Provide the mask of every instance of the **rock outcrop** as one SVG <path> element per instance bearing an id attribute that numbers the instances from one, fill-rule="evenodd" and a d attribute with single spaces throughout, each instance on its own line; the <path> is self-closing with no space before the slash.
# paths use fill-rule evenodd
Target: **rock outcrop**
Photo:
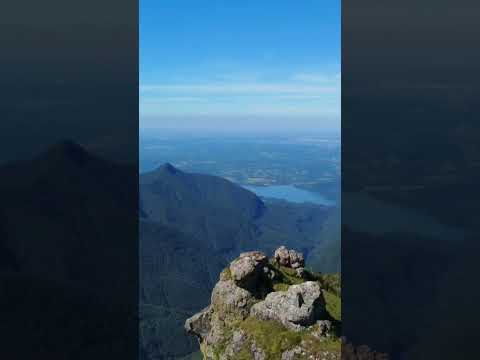
<path id="1" fill-rule="evenodd" d="M 250 252 L 242 253 L 238 258 L 231 263 L 229 267 L 231 276 L 232 278 L 239 287 L 255 292 L 258 288 L 259 283 L 263 281 L 262 277 L 265 275 L 264 267 L 268 264 L 268 259 L 266 255 L 259 251 L 252 251 Z"/>
<path id="2" fill-rule="evenodd" d="M 326 314 L 325 301 L 320 286 L 317 282 L 309 281 L 301 284 L 290 286 L 287 291 L 279 291 L 269 293 L 264 300 L 253 305 L 250 312 L 252 316 L 261 320 L 274 320 L 279 322 L 289 329 L 296 331 L 302 330 L 310 326 L 314 325 L 321 316 Z"/>
<path id="3" fill-rule="evenodd" d="M 282 246 L 276 250 L 274 254 L 274 258 L 277 263 L 282 266 L 289 267 L 295 269 L 304 267 L 304 259 L 303 254 L 298 252 L 294 250 L 289 250 L 284 246 Z"/>
<path id="4" fill-rule="evenodd" d="M 252 293 L 247 290 L 236 285 L 234 281 L 230 280 L 224 280 L 217 283 L 212 292 L 211 301 L 211 306 L 216 313 L 222 316 L 224 320 L 232 317 L 235 319 L 239 318 L 244 319 L 249 315 L 250 309 L 253 304 L 255 299 Z"/>
<path id="5" fill-rule="evenodd" d="M 340 320 L 329 313 L 325 295 L 328 289 L 324 288 L 322 275 L 310 273 L 304 269 L 304 259 L 301 253 L 281 247 L 275 253 L 273 258 L 269 260 L 263 252 L 255 251 L 243 253 L 223 271 L 218 282 L 213 290 L 209 307 L 188 319 L 185 324 L 186 331 L 198 338 L 204 359 L 217 360 L 252 359 L 256 360 L 291 359 L 340 359 L 340 341 L 338 335 Z M 340 303 L 340 294 L 329 293 L 327 299 L 336 299 L 337 307 Z M 297 269 L 302 269 L 302 276 L 298 275 Z"/>
<path id="6" fill-rule="evenodd" d="M 201 340 L 199 341 L 204 341 L 208 335 L 211 329 L 211 321 L 212 309 L 210 306 L 186 320 L 185 328 L 188 333 L 194 334 Z"/>

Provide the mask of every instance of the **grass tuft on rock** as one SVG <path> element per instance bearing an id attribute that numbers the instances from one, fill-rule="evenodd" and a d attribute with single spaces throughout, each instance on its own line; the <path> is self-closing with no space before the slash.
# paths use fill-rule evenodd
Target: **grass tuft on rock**
<path id="1" fill-rule="evenodd" d="M 325 353 L 340 354 L 341 352 L 341 339 L 336 337 L 328 337 L 319 339 L 314 336 L 310 334 L 305 334 L 302 344 L 307 351 L 305 358 L 310 359 L 309 355 L 313 356 L 314 359 L 319 357 L 323 358 L 327 358 Z"/>
<path id="2" fill-rule="evenodd" d="M 282 353 L 300 344 L 302 340 L 302 333 L 298 332 L 294 332 L 287 329 L 279 323 L 274 321 L 264 321 L 249 317 L 240 324 L 240 328 L 244 330 L 250 340 L 255 342 L 266 354 L 266 360 L 280 359 Z"/>

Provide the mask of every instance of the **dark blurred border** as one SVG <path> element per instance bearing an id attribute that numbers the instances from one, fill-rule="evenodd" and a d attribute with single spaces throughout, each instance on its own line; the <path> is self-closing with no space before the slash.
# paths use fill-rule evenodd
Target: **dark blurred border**
<path id="1" fill-rule="evenodd" d="M 345 0 L 342 4 L 343 13 L 342 32 L 342 288 L 343 334 L 356 346 L 365 345 L 376 351 L 388 354 L 391 359 L 472 359 L 478 357 L 477 340 L 480 328 L 478 306 L 480 295 L 477 287 L 479 222 L 480 144 L 478 113 L 480 50 L 478 46 L 480 5 L 473 1 L 361 1 Z"/>
<path id="2" fill-rule="evenodd" d="M 50 0 L 40 2 L 20 0 L 3 5 L 0 17 L 0 42 L 3 46 L 0 61 L 1 90 L 0 102 L 0 305 L 2 310 L 0 358 L 17 359 L 45 358 L 50 359 L 135 359 L 138 355 L 138 215 L 138 2 L 133 0 L 70 1 Z"/>

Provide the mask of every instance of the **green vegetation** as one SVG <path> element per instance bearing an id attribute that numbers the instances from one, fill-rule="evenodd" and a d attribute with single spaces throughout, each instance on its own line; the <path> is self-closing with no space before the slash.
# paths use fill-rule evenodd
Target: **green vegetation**
<path id="1" fill-rule="evenodd" d="M 270 255 L 278 246 L 283 245 L 293 249 L 311 249 L 319 244 L 318 233 L 332 210 L 310 204 L 295 204 L 286 202 L 264 203 L 252 193 L 223 179 L 212 176 L 187 173 L 169 166 L 164 166 L 153 172 L 142 174 L 140 178 L 141 217 L 140 226 L 141 251 L 140 266 L 142 305 L 154 305 L 158 310 L 151 316 L 142 320 L 142 348 L 151 358 L 169 356 L 181 357 L 198 349 L 197 342 L 187 336 L 183 328 L 183 323 L 187 318 L 208 305 L 212 289 L 225 265 L 242 251 L 256 248 Z M 303 282 L 292 269 L 278 268 L 276 272 L 280 274 L 268 290 L 287 290 L 290 285 Z M 232 279 L 228 268 L 220 275 L 223 280 Z M 157 346 L 159 337 L 163 345 Z"/>
<path id="2" fill-rule="evenodd" d="M 341 209 L 338 207 L 331 211 L 324 223 L 318 236 L 318 245 L 313 248 L 308 257 L 307 262 L 309 266 L 318 271 L 322 271 L 324 273 L 337 273 L 341 271 L 341 238 L 340 234 L 341 222 Z"/>
<path id="3" fill-rule="evenodd" d="M 274 280 L 273 287 L 275 291 L 286 291 L 290 285 L 302 284 L 305 280 L 318 281 L 323 289 L 339 297 L 341 296 L 341 278 L 339 274 L 322 274 L 309 270 L 305 270 L 303 278 L 298 276 L 295 270 L 293 269 L 281 266 L 272 261 L 271 260 L 270 267 L 276 272 L 277 276 Z"/>
<path id="4" fill-rule="evenodd" d="M 320 340 L 311 334 L 305 334 L 303 341 L 304 345 L 308 352 L 307 356 L 304 357 L 307 359 L 309 354 L 316 355 L 327 352 L 331 352 L 335 353 L 340 354 L 341 348 L 341 340 L 336 337 L 327 337 L 321 340 Z"/>
<path id="5" fill-rule="evenodd" d="M 334 294 L 339 297 L 341 296 L 341 278 L 340 274 L 316 274 L 316 280 L 319 281 L 323 289 Z"/>
<path id="6" fill-rule="evenodd" d="M 232 325 L 230 326 L 226 326 L 222 329 L 223 335 L 223 341 L 216 345 L 213 349 L 214 356 L 216 360 L 220 359 L 221 355 L 225 352 L 227 345 L 228 342 L 230 341 L 233 334 L 233 329 L 236 325 Z"/>
<path id="7" fill-rule="evenodd" d="M 305 280 L 298 276 L 295 270 L 293 269 L 278 265 L 275 261 L 270 261 L 270 267 L 276 272 L 276 276 L 273 282 L 273 289 L 276 291 L 286 291 L 290 285 L 302 284 Z"/>
<path id="8" fill-rule="evenodd" d="M 326 307 L 327 311 L 332 318 L 338 321 L 341 321 L 341 298 L 338 296 L 330 292 L 326 291 L 323 292 L 326 303 Z"/>
<path id="9" fill-rule="evenodd" d="M 285 283 L 274 283 L 273 286 L 273 290 L 276 291 L 287 291 L 290 285 Z"/>
<path id="10" fill-rule="evenodd" d="M 238 325 L 246 334 L 249 340 L 248 345 L 253 342 L 264 351 L 267 360 L 275 360 L 280 359 L 283 352 L 290 350 L 301 344 L 307 352 L 303 358 L 308 359 L 310 355 L 318 355 L 328 352 L 340 354 L 341 342 L 339 338 L 332 336 L 319 339 L 312 334 L 313 330 L 297 332 L 291 331 L 287 329 L 282 325 L 274 321 L 264 321 L 249 317 Z M 243 349 L 238 355 L 236 359 L 241 360 L 253 359 L 251 354 L 247 349 Z"/>
<path id="11" fill-rule="evenodd" d="M 255 342 L 259 347 L 263 349 L 266 355 L 266 360 L 271 360 L 280 359 L 282 352 L 290 349 L 301 343 L 302 339 L 302 333 L 288 330 L 282 325 L 280 323 L 273 321 L 264 321 L 258 320 L 250 316 L 239 325 L 241 329 L 245 331 L 250 340 Z"/>

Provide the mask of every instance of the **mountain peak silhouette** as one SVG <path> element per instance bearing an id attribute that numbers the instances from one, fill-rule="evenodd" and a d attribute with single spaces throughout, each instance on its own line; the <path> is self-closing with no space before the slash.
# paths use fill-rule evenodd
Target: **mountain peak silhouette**
<path id="1" fill-rule="evenodd" d="M 166 163 L 158 168 L 159 171 L 164 172 L 171 174 L 175 174 L 183 172 L 177 168 L 170 163 L 166 162 L 168 163 Z"/>
<path id="2" fill-rule="evenodd" d="M 54 161 L 59 161 L 72 163 L 82 165 L 86 163 L 93 158 L 82 146 L 70 140 L 66 140 L 57 143 L 49 147 L 45 153 L 40 157 Z"/>

